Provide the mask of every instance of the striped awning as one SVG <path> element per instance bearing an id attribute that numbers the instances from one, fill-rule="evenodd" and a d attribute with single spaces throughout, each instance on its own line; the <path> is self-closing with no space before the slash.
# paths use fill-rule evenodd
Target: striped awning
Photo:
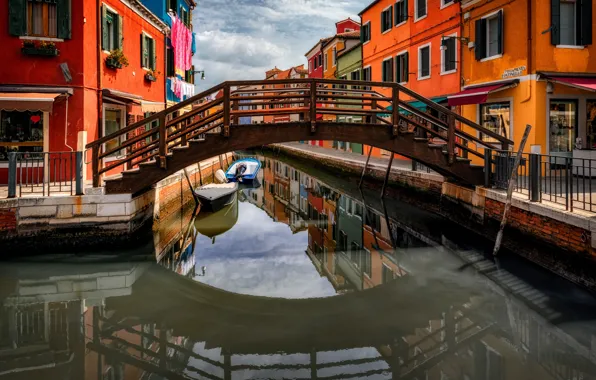
<path id="1" fill-rule="evenodd" d="M 7 93 L 0 93 L 0 110 L 11 111 L 33 111 L 52 112 L 53 104 L 57 97 L 61 96 L 61 93 L 25 93 L 9 92 Z"/>

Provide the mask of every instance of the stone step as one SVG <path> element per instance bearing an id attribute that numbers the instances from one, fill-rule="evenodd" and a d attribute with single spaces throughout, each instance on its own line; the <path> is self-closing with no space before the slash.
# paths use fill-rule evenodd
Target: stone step
<path id="1" fill-rule="evenodd" d="M 155 166 L 157 163 L 157 161 L 153 159 L 151 160 L 147 161 L 137 164 L 141 167 L 150 166 Z"/>

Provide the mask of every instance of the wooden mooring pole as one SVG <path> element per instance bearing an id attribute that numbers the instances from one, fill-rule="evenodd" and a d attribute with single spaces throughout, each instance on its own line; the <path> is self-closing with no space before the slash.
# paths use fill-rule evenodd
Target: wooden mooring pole
<path id="1" fill-rule="evenodd" d="M 501 245 L 503 234 L 503 232 L 507 222 L 507 217 L 511 206 L 513 189 L 517 179 L 517 175 L 518 169 L 526 142 L 530 132 L 532 126 L 527 125 L 519 147 L 513 167 L 510 180 L 508 186 L 506 203 L 505 203 L 503 215 L 499 231 L 498 233 L 493 251 L 493 255 L 496 256 L 497 255 Z"/>

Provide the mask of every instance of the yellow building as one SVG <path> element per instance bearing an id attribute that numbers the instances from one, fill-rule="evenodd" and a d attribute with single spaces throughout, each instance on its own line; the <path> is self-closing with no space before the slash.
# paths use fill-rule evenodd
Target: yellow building
<path id="1" fill-rule="evenodd" d="M 512 1 L 503 0 L 461 0 L 462 36 L 461 40 L 462 82 L 462 92 L 449 97 L 449 105 L 460 106 L 461 114 L 491 130 L 514 140 L 514 151 L 519 144 L 526 125 L 531 125 L 532 129 L 525 151 L 574 156 L 591 156 L 589 149 L 596 149 L 596 60 L 591 59 L 596 53 L 596 47 L 592 45 L 594 11 L 590 1 L 545 0 Z M 488 143 L 495 141 L 488 136 L 478 135 L 480 139 Z"/>

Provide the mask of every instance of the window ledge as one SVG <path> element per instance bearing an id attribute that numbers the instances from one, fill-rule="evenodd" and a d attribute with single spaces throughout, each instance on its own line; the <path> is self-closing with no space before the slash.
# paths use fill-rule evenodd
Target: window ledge
<path id="1" fill-rule="evenodd" d="M 44 41 L 53 42 L 64 42 L 64 39 L 58 38 L 47 37 L 27 36 L 20 36 L 19 38 L 22 40 Z"/>
<path id="2" fill-rule="evenodd" d="M 503 54 L 500 54 L 496 55 L 489 57 L 481 59 L 480 62 L 484 62 L 496 59 L 502 58 L 503 56 Z"/>
<path id="3" fill-rule="evenodd" d="M 427 18 L 428 14 L 424 15 L 424 16 L 417 18 L 415 16 L 414 21 L 415 23 L 424 19 Z"/>
<path id="4" fill-rule="evenodd" d="M 402 86 L 408 85 L 406 84 L 409 82 L 405 81 L 407 82 L 399 82 L 398 84 Z"/>
<path id="5" fill-rule="evenodd" d="M 444 5 L 442 1 L 441 4 L 440 9 L 442 9 L 446 8 L 455 4 L 455 1 L 451 1 L 450 3 L 445 4 Z"/>
<path id="6" fill-rule="evenodd" d="M 369 41 L 366 41 L 362 44 L 363 46 L 369 44 L 371 40 L 367 40 Z"/>
<path id="7" fill-rule="evenodd" d="M 388 29 L 383 32 L 382 31 L 382 35 L 386 34 L 392 30 L 392 28 L 390 28 Z"/>
<path id="8" fill-rule="evenodd" d="M 405 20 L 399 23 L 394 26 L 396 28 L 406 24 L 407 22 L 407 20 Z"/>
<path id="9" fill-rule="evenodd" d="M 430 74 L 429 76 L 421 77 L 416 78 L 419 80 L 417 81 L 427 80 L 431 78 Z"/>
<path id="10" fill-rule="evenodd" d="M 457 72 L 457 69 L 452 69 L 454 70 L 447 71 L 443 71 L 439 74 L 442 75 L 446 75 L 453 74 Z"/>
<path id="11" fill-rule="evenodd" d="M 585 46 L 581 45 L 556 45 L 556 48 L 565 49 L 570 49 L 581 50 L 585 49 Z"/>

